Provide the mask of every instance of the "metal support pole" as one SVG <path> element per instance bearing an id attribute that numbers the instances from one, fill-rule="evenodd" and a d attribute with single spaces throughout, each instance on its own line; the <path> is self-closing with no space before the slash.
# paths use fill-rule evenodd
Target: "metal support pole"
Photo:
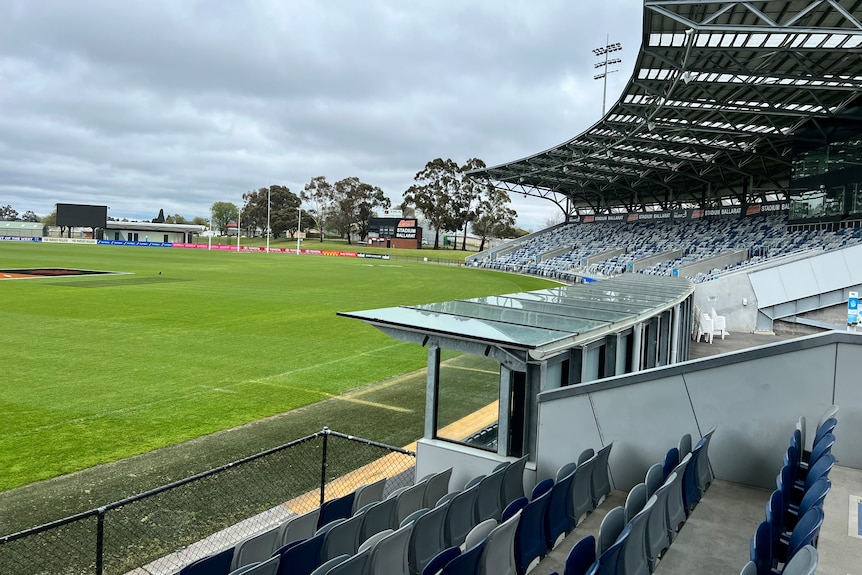
<path id="1" fill-rule="evenodd" d="M 104 521 L 106 510 L 104 507 L 98 508 L 96 539 L 96 551 L 95 574 L 98 575 L 102 575 L 104 570 Z"/>
<path id="2" fill-rule="evenodd" d="M 319 502 L 321 506 L 325 500 L 325 489 L 327 466 L 327 460 L 328 438 L 330 431 L 328 427 L 324 427 L 322 431 L 323 437 L 323 442 L 321 460 L 320 496 Z"/>

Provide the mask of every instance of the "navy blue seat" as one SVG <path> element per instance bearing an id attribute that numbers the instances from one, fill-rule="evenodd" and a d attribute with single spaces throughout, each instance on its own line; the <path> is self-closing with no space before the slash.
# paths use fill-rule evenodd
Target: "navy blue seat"
<path id="1" fill-rule="evenodd" d="M 572 485 L 575 475 L 575 469 L 557 481 L 552 488 L 546 516 L 546 532 L 548 549 L 552 549 L 560 537 L 569 533 L 573 527 L 568 511 L 571 505 L 571 495 Z"/>
<path id="2" fill-rule="evenodd" d="M 772 530 L 768 522 L 764 521 L 759 524 L 751 541 L 750 548 L 750 560 L 755 564 L 756 570 L 758 575 L 768 575 L 771 571 L 773 563 Z"/>
<path id="3" fill-rule="evenodd" d="M 530 497 L 531 501 L 536 499 L 553 488 L 554 480 L 550 478 L 548 478 L 541 481 L 535 485 L 531 493 Z"/>
<path id="4" fill-rule="evenodd" d="M 441 570 L 450 562 L 461 554 L 461 551 L 460 547 L 450 547 L 445 549 L 433 557 L 423 569 L 422 571 L 422 575 L 434 575 Z"/>
<path id="5" fill-rule="evenodd" d="M 679 457 L 679 452 L 677 447 L 671 447 L 667 452 L 664 460 L 663 467 L 664 479 L 666 480 L 680 462 Z"/>
<path id="6" fill-rule="evenodd" d="M 769 524 L 770 528 L 772 544 L 773 549 L 779 543 L 781 535 L 784 533 L 784 517 L 785 509 L 781 490 L 776 489 L 771 495 L 766 507 L 765 521 Z"/>
<path id="7" fill-rule="evenodd" d="M 525 497 L 520 497 L 509 503 L 502 513 L 501 518 L 501 523 L 507 520 L 523 509 L 530 501 Z"/>
<path id="8" fill-rule="evenodd" d="M 596 542 L 594 536 L 588 535 L 577 542 L 572 548 L 567 557 L 563 575 L 585 575 L 591 567 L 596 561 L 595 548 Z M 558 575 L 556 572 L 551 575 Z"/>
<path id="9" fill-rule="evenodd" d="M 599 556 L 598 561 L 598 568 L 595 572 L 599 575 L 617 575 L 620 571 L 619 566 L 623 549 L 630 534 L 632 529 L 631 525 L 627 525 L 621 533 L 615 543 L 609 547 L 606 551 Z"/>
<path id="10" fill-rule="evenodd" d="M 807 511 L 813 507 L 818 506 L 822 507 L 824 501 L 826 496 L 831 489 L 831 481 L 826 477 L 821 477 L 818 481 L 814 483 L 804 495 L 798 507 L 794 506 L 785 506 L 785 512 L 784 527 L 785 531 L 794 529 L 799 517 L 804 516 Z"/>
<path id="11" fill-rule="evenodd" d="M 318 529 L 331 522 L 337 519 L 345 519 L 351 517 L 353 510 L 353 506 L 355 495 L 355 491 L 349 494 L 323 503 L 320 507 L 320 512 L 317 525 Z"/>
<path id="12" fill-rule="evenodd" d="M 321 558 L 322 547 L 326 536 L 324 532 L 290 547 L 286 550 L 279 554 L 281 559 L 277 573 L 277 575 L 309 575 L 322 563 Z"/>
<path id="13" fill-rule="evenodd" d="M 832 417 L 824 421 L 818 428 L 815 435 L 812 445 L 816 445 L 822 437 L 828 433 L 832 433 L 837 425 L 837 418 Z"/>
<path id="14" fill-rule="evenodd" d="M 523 508 L 516 530 L 514 550 L 516 570 L 519 575 L 524 575 L 533 560 L 544 557 L 548 552 L 546 528 L 546 517 L 548 504 L 550 500 L 551 492 L 546 490 L 542 495 L 536 498 Z"/>
<path id="15" fill-rule="evenodd" d="M 448 562 L 442 570 L 442 575 L 476 575 L 487 543 L 483 540 L 481 543 L 462 553 Z"/>
<path id="16" fill-rule="evenodd" d="M 793 530 L 786 548 L 782 546 L 774 550 L 774 558 L 783 563 L 790 561 L 799 549 L 807 545 L 812 544 L 818 535 L 824 519 L 824 513 L 822 508 L 815 506 L 810 509 L 805 515 L 800 518 Z"/>
<path id="17" fill-rule="evenodd" d="M 823 455 L 830 454 L 836 439 L 833 433 L 827 433 L 814 445 L 809 458 L 808 463 L 805 467 L 806 469 L 816 464 L 816 463 Z"/>
<path id="18" fill-rule="evenodd" d="M 809 489 L 822 477 L 827 477 L 835 463 L 835 459 L 831 452 L 822 456 L 809 470 L 804 481 L 797 482 L 796 488 L 793 492 L 792 502 L 798 503 Z"/>
<path id="19" fill-rule="evenodd" d="M 699 478 L 698 471 L 699 467 L 698 463 L 701 457 L 705 455 L 704 449 L 706 442 L 702 438 L 691 452 L 691 459 L 685 469 L 683 477 L 683 497 L 687 516 L 689 515 L 700 500 L 702 495 L 698 479 Z"/>
<path id="20" fill-rule="evenodd" d="M 180 570 L 179 575 L 227 575 L 230 571 L 231 564 L 234 552 L 234 548 L 232 547 L 221 552 L 204 557 L 184 567 Z"/>

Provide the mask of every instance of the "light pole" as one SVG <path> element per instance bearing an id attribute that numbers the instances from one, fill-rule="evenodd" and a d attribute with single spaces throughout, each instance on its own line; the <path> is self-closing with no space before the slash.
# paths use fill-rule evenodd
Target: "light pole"
<path id="1" fill-rule="evenodd" d="M 608 54 L 622 49 L 621 43 L 617 43 L 609 44 L 609 36 L 606 36 L 606 42 L 604 46 L 593 49 L 593 54 L 604 59 L 594 65 L 595 69 L 602 69 L 601 73 L 594 75 L 594 80 L 603 79 L 602 117 L 606 112 L 607 76 L 611 73 L 617 72 L 619 70 L 608 70 L 608 67 L 615 64 L 621 63 L 621 59 L 617 58 L 609 59 Z"/>
<path id="2" fill-rule="evenodd" d="M 301 242 L 300 238 L 301 230 L 301 206 L 302 205 L 298 206 L 298 220 L 297 243 L 297 255 L 301 254 L 300 253 L 300 246 Z"/>
<path id="3" fill-rule="evenodd" d="M 270 190 L 271 189 L 267 188 L 267 218 L 266 241 L 266 252 L 269 253 L 270 249 L 270 234 L 271 230 L 270 225 L 270 215 L 271 209 L 270 194 Z"/>
<path id="4" fill-rule="evenodd" d="M 237 252 L 240 252 L 241 248 L 240 244 L 241 230 L 241 214 L 242 208 L 241 206 L 238 211 L 237 222 Z M 242 206 L 242 201 L 240 205 Z"/>

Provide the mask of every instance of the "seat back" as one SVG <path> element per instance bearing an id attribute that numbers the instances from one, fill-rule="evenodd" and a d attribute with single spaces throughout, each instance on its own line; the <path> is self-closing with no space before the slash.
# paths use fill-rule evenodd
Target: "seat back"
<path id="1" fill-rule="evenodd" d="M 412 575 L 419 575 L 427 564 L 439 553 L 446 548 L 444 533 L 444 524 L 448 510 L 446 506 L 442 506 L 430 510 L 416 520 L 413 524 L 413 530 L 408 545 L 408 565 Z"/>
<path id="2" fill-rule="evenodd" d="M 427 487 L 427 482 L 423 482 L 412 486 L 400 492 L 396 497 L 396 524 L 400 524 L 406 517 L 423 507 L 425 494 Z"/>
<path id="3" fill-rule="evenodd" d="M 665 481 L 679 463 L 679 452 L 677 447 L 671 447 L 667 452 L 663 464 L 663 470 Z"/>
<path id="4" fill-rule="evenodd" d="M 813 575 L 816 571 L 819 561 L 819 555 L 817 549 L 812 545 L 806 545 L 797 551 L 791 559 L 787 563 L 782 571 L 782 575 Z"/>
<path id="5" fill-rule="evenodd" d="M 669 487 L 666 504 L 666 512 L 669 536 L 671 542 L 675 537 L 677 532 L 685 521 L 686 517 L 682 491 L 682 475 L 677 471 L 673 471 L 665 484 Z"/>
<path id="6" fill-rule="evenodd" d="M 757 573 L 770 573 L 773 563 L 773 552 L 771 526 L 765 521 L 760 523 L 756 529 L 750 545 L 750 560 L 754 562 L 757 568 Z"/>
<path id="7" fill-rule="evenodd" d="M 590 459 L 595 455 L 595 451 L 591 448 L 587 448 L 581 452 L 577 460 L 577 465 L 579 466 L 585 462 Z"/>
<path id="8" fill-rule="evenodd" d="M 629 521 L 645 507 L 648 498 L 646 483 L 639 483 L 632 488 L 627 495 L 624 508 L 626 521 Z"/>
<path id="9" fill-rule="evenodd" d="M 823 477 L 828 477 L 828 475 L 835 463 L 835 458 L 830 452 L 820 457 L 814 465 L 810 467 L 804 483 L 804 490 L 807 492 L 816 481 Z"/>
<path id="10" fill-rule="evenodd" d="M 683 457 L 692 451 L 692 438 L 690 434 L 686 433 L 680 439 L 678 443 L 678 452 L 680 457 Z"/>
<path id="11" fill-rule="evenodd" d="M 435 575 L 439 572 L 450 562 L 461 554 L 461 550 L 460 547 L 450 547 L 445 549 L 433 557 L 422 570 L 421 575 Z"/>
<path id="12" fill-rule="evenodd" d="M 550 478 L 546 478 L 535 485 L 532 491 L 531 490 L 530 500 L 534 500 L 544 494 L 548 492 L 552 489 L 554 484 L 554 480 Z"/>
<path id="13" fill-rule="evenodd" d="M 697 469 L 698 485 L 701 493 L 705 492 L 712 482 L 713 476 L 708 456 L 709 445 L 716 428 L 713 427 L 703 435 L 699 443 L 703 442 L 702 451 L 697 463 Z"/>
<path id="14" fill-rule="evenodd" d="M 602 520 L 597 539 L 597 555 L 601 555 L 614 544 L 626 525 L 626 519 L 624 507 L 618 506 L 609 511 Z"/>
<path id="15" fill-rule="evenodd" d="M 818 506 L 822 506 L 826 496 L 831 489 L 831 481 L 826 477 L 822 477 L 812 485 L 805 493 L 800 503 L 797 511 L 798 517 L 804 516 L 812 507 Z M 795 526 L 796 521 L 791 525 L 787 525 L 786 528 Z"/>
<path id="16" fill-rule="evenodd" d="M 277 548 L 279 531 L 278 526 L 264 532 L 247 538 L 236 544 L 234 551 L 231 569 L 234 570 L 249 564 L 262 562 L 270 558 Z"/>
<path id="17" fill-rule="evenodd" d="M 801 548 L 812 543 L 817 536 L 824 519 L 824 513 L 822 507 L 812 507 L 806 514 L 799 519 L 791 534 L 787 548 L 787 560 L 788 563 Z"/>
<path id="18" fill-rule="evenodd" d="M 642 510 L 629 520 L 631 531 L 621 553 L 621 562 L 622 572 L 628 575 L 650 575 L 651 567 L 646 547 L 647 539 L 646 532 L 650 516 L 653 511 L 652 506 L 655 500 L 650 499 Z"/>
<path id="19" fill-rule="evenodd" d="M 371 503 L 379 501 L 383 498 L 383 494 L 386 483 L 386 477 L 377 481 L 362 486 L 355 491 L 353 507 L 353 513 Z"/>
<path id="20" fill-rule="evenodd" d="M 818 420 L 816 429 L 819 429 L 828 419 L 836 418 L 839 408 L 837 405 L 831 405 L 825 410 Z"/>
<path id="21" fill-rule="evenodd" d="M 433 508 L 442 497 L 448 493 L 452 471 L 452 467 L 435 474 L 429 478 L 426 485 L 426 489 L 424 497 L 423 507 L 429 508 Z"/>
<path id="22" fill-rule="evenodd" d="M 646 528 L 646 551 L 648 559 L 654 569 L 660 556 L 670 545 L 670 537 L 667 519 L 667 498 L 671 488 L 670 484 L 663 484 L 647 502 L 651 509 Z"/>
<path id="23" fill-rule="evenodd" d="M 364 541 L 379 532 L 397 527 L 396 518 L 396 511 L 397 499 L 393 498 L 388 498 L 370 506 L 364 513 L 364 521 L 362 525 L 360 536 L 360 540 Z"/>
<path id="24" fill-rule="evenodd" d="M 441 575 L 475 575 L 478 573 L 479 565 L 487 545 L 487 543 L 484 539 L 480 544 L 463 552 L 458 556 L 453 558 L 443 569 Z"/>
<path id="25" fill-rule="evenodd" d="M 661 463 L 654 463 L 648 470 L 645 477 L 645 483 L 647 490 L 647 498 L 651 497 L 664 482 L 665 478 L 662 465 Z"/>
<path id="26" fill-rule="evenodd" d="M 814 436 L 813 445 L 816 445 L 822 437 L 828 433 L 832 433 L 837 425 L 837 418 L 831 417 L 822 423 L 818 428 Z"/>
<path id="27" fill-rule="evenodd" d="M 516 526 L 514 546 L 515 563 L 518 573 L 526 573 L 527 569 L 532 562 L 545 556 L 548 551 L 547 539 L 548 540 L 546 524 L 548 505 L 551 495 L 550 490 L 537 497 L 523 508 L 520 513 L 520 520 Z"/>
<path id="28" fill-rule="evenodd" d="M 231 565 L 234 553 L 235 547 L 231 547 L 223 551 L 199 559 L 184 567 L 179 571 L 179 575 L 227 575 L 231 570 Z"/>
<path id="29" fill-rule="evenodd" d="M 557 472 L 555 477 L 555 481 L 559 482 L 562 478 L 572 474 L 577 467 L 577 462 L 569 462 L 560 467 Z"/>
<path id="30" fill-rule="evenodd" d="M 413 523 L 397 530 L 380 540 L 370 549 L 369 566 L 369 575 L 410 575 L 408 560 L 408 547 L 413 527 Z"/>
<path id="31" fill-rule="evenodd" d="M 700 460 L 704 455 L 704 450 L 705 442 L 702 438 L 690 454 L 690 459 L 689 463 L 685 468 L 682 481 L 683 485 L 683 495 L 686 514 L 690 514 L 702 497 L 702 492 L 700 486 L 698 472 L 698 465 Z"/>
<path id="32" fill-rule="evenodd" d="M 353 505 L 355 498 L 355 491 L 348 494 L 331 500 L 324 503 L 320 506 L 320 512 L 317 525 L 318 529 L 328 523 L 337 519 L 345 519 L 351 516 L 353 512 Z"/>
<path id="33" fill-rule="evenodd" d="M 463 544 L 469 531 L 479 522 L 476 519 L 475 503 L 478 492 L 478 485 L 474 485 L 471 489 L 466 489 L 454 497 L 449 506 L 444 530 L 447 546 L 459 546 Z"/>
<path id="34" fill-rule="evenodd" d="M 263 561 L 259 562 L 242 572 L 245 575 L 276 575 L 279 571 L 281 558 L 279 556 L 275 556 Z"/>
<path id="35" fill-rule="evenodd" d="M 517 573 L 514 554 L 515 534 L 520 518 L 520 513 L 499 525 L 490 532 L 486 538 L 486 544 L 479 565 L 479 575 L 513 575 Z"/>
<path id="36" fill-rule="evenodd" d="M 321 561 L 327 561 L 341 555 L 346 555 L 351 556 L 357 551 L 360 541 L 360 536 L 362 527 L 364 520 L 364 513 L 342 521 L 327 531 L 321 554 Z"/>
<path id="37" fill-rule="evenodd" d="M 359 547 L 357 552 L 361 553 L 365 551 L 369 551 L 382 539 L 390 535 L 395 530 L 391 529 L 387 529 L 373 535 L 361 543 Z"/>
<path id="38" fill-rule="evenodd" d="M 504 509 L 511 502 L 525 495 L 523 481 L 524 472 L 528 456 L 526 455 L 518 459 L 507 466 L 504 475 L 502 489 L 501 509 Z"/>
<path id="39" fill-rule="evenodd" d="M 321 554 L 323 543 L 328 533 L 324 532 L 284 550 L 280 555 L 282 561 L 279 570 L 279 575 L 284 575 L 288 573 L 291 575 L 308 575 L 322 563 Z"/>
<path id="40" fill-rule="evenodd" d="M 809 459 L 809 467 L 813 466 L 823 455 L 830 453 L 833 446 L 836 440 L 835 435 L 831 433 L 826 433 L 812 449 Z"/>
<path id="41" fill-rule="evenodd" d="M 596 559 L 596 542 L 595 537 L 590 534 L 581 539 L 573 546 L 568 555 L 565 562 L 565 566 L 564 575 L 584 575 Z"/>
<path id="42" fill-rule="evenodd" d="M 570 473 L 558 479 L 552 488 L 546 518 L 546 526 L 547 546 L 550 550 L 555 547 L 559 540 L 570 532 L 573 528 L 569 514 L 569 508 L 571 504 L 571 496 L 572 486 L 575 476 L 575 470 L 573 467 Z"/>
<path id="43" fill-rule="evenodd" d="M 351 557 L 349 556 L 351 555 L 343 554 L 332 558 L 326 561 L 316 568 L 310 575 L 325 575 L 334 567 L 344 562 Z"/>
<path id="44" fill-rule="evenodd" d="M 495 519 L 491 518 L 483 521 L 474 526 L 467 535 L 465 539 L 464 546 L 465 550 L 473 548 L 481 542 L 485 540 L 487 536 L 493 529 L 497 527 L 498 523 Z"/>
<path id="45" fill-rule="evenodd" d="M 611 491 L 608 460 L 610 452 L 613 446 L 613 442 L 600 449 L 596 456 L 596 461 L 592 470 L 591 485 L 591 494 L 594 508 L 599 506 L 604 499 Z"/>
<path id="46" fill-rule="evenodd" d="M 493 518 L 499 521 L 502 513 L 502 487 L 505 474 L 507 468 L 501 468 L 482 479 L 478 486 L 478 490 L 475 503 L 477 520 L 482 521 L 486 519 Z"/>
<path id="47" fill-rule="evenodd" d="M 807 449 L 806 436 L 806 420 L 805 416 L 800 416 L 796 424 L 796 428 L 800 433 L 801 442 L 801 446 L 803 450 Z"/>
<path id="48" fill-rule="evenodd" d="M 291 542 L 310 538 L 316 533 L 320 507 L 301 515 L 293 517 L 285 521 L 279 528 L 279 532 L 277 548 Z"/>
<path id="49" fill-rule="evenodd" d="M 327 574 L 328 575 L 367 575 L 367 571 L 369 552 L 365 550 L 354 555 L 345 561 L 331 568 Z"/>
<path id="50" fill-rule="evenodd" d="M 501 521 L 505 521 L 520 511 L 529 503 L 529 499 L 525 497 L 521 497 L 509 503 L 503 511 L 501 517 Z"/>
<path id="51" fill-rule="evenodd" d="M 622 572 L 619 567 L 621 554 L 632 528 L 628 524 L 620 534 L 616 542 L 612 545 L 603 553 L 599 554 L 598 563 L 598 569 L 596 572 L 601 575 L 616 575 Z"/>
<path id="52" fill-rule="evenodd" d="M 592 472 L 596 462 L 595 456 L 580 464 L 579 464 L 576 470 L 572 491 L 571 517 L 573 526 L 577 525 L 581 517 L 590 512 L 595 508 L 592 495 Z"/>

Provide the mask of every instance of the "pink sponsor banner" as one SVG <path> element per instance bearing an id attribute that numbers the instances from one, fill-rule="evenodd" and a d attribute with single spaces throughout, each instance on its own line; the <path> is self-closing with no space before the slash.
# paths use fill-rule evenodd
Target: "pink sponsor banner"
<path id="1" fill-rule="evenodd" d="M 237 245 L 217 244 L 212 245 L 196 243 L 177 243 L 171 245 L 175 248 L 207 249 L 227 251 L 237 251 Z M 357 258 L 359 253 L 355 252 L 330 250 L 301 249 L 298 253 L 308 255 L 316 255 Z M 246 252 L 266 252 L 266 248 L 262 246 L 241 246 L 239 251 Z M 278 253 L 297 254 L 297 250 L 290 248 L 270 248 L 269 253 Z"/>

